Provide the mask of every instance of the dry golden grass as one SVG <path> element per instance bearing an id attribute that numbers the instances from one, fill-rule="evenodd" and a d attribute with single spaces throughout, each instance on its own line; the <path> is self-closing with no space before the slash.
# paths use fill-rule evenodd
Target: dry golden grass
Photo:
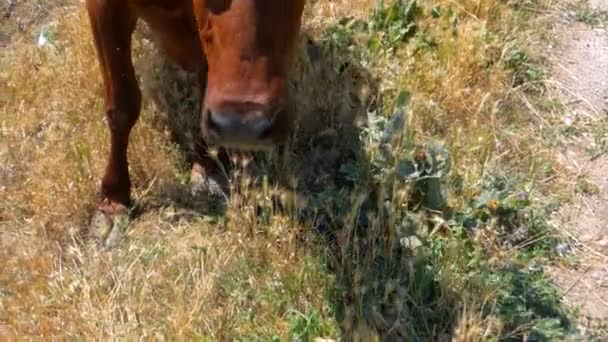
<path id="1" fill-rule="evenodd" d="M 157 56 L 150 43 L 138 36 L 135 48 L 145 96 L 142 116 L 132 134 L 129 155 L 135 198 L 142 214 L 132 222 L 127 238 L 118 249 L 100 255 L 89 249 L 82 237 L 97 202 L 98 183 L 106 158 L 108 135 L 102 111 L 100 77 L 86 17 L 81 6 L 54 8 L 46 23 L 55 36 L 54 42 L 39 49 L 29 34 L 16 35 L 1 61 L 2 77 L 7 81 L 1 109 L 0 182 L 0 288 L 1 292 L 0 333 L 3 321 L 20 337 L 136 338 L 203 337 L 212 340 L 226 340 L 241 336 L 260 339 L 275 335 L 287 340 L 293 311 L 305 316 L 317 311 L 322 318 L 319 335 L 335 336 L 338 324 L 354 339 L 369 340 L 392 327 L 406 326 L 412 319 L 399 311 L 373 323 L 358 316 L 347 304 L 345 321 L 335 323 L 330 305 L 337 277 L 354 279 L 370 269 L 349 270 L 348 261 L 336 263 L 345 269 L 325 270 L 326 247 L 315 234 L 312 222 L 299 222 L 295 213 L 270 212 L 271 224 L 260 224 L 257 205 L 267 200 L 271 192 L 292 196 L 285 188 L 261 189 L 247 186 L 248 172 L 235 176 L 235 191 L 224 215 L 212 215 L 205 200 L 192 197 L 181 180 L 185 170 L 182 151 L 171 142 L 165 125 L 184 128 L 188 126 L 171 115 L 189 111 L 196 95 L 183 87 L 184 74 L 175 83 L 151 61 Z M 518 35 L 511 7 L 498 0 L 435 0 L 423 6 L 451 6 L 461 15 L 454 35 L 448 19 L 426 18 L 418 24 L 425 37 L 435 42 L 436 53 L 427 52 L 415 43 L 393 56 L 384 54 L 374 61 L 365 61 L 338 75 L 333 64 L 348 60 L 325 51 L 322 64 L 303 56 L 294 75 L 301 86 L 296 89 L 297 112 L 302 116 L 298 138 L 303 146 L 322 125 L 340 128 L 359 122 L 376 93 L 390 100 L 402 88 L 413 92 L 412 113 L 419 141 L 441 136 L 453 152 L 456 172 L 465 179 L 465 194 L 450 199 L 455 205 L 472 196 L 490 161 L 499 162 L 501 155 L 522 156 L 534 149 L 517 146 L 524 138 L 509 140 L 500 132 L 513 122 L 511 85 L 503 63 L 510 35 Z M 501 323 L 478 313 L 491 293 L 470 300 L 466 295 L 466 284 L 446 275 L 441 278 L 442 300 L 456 302 L 449 316 L 458 317 L 453 336 L 456 341 L 475 341 L 501 330 Z M 344 15 L 367 16 L 376 2 L 371 0 L 347 1 L 312 1 L 307 9 L 305 29 L 313 38 Z M 338 150 L 320 154 L 314 151 L 287 162 L 289 174 L 298 174 L 305 186 L 329 186 L 311 181 L 319 170 L 299 164 L 339 163 Z M 398 282 L 401 270 L 394 283 L 386 283 L 386 294 L 403 291 Z M 348 227 L 342 236 L 345 255 L 351 253 Z M 354 262 L 369 267 L 370 257 L 362 254 Z M 382 234 L 387 227 L 380 222 L 372 228 Z M 390 248 L 379 247 L 378 254 L 389 253 Z M 489 32 L 502 32 L 502 37 L 491 36 Z"/>
<path id="2" fill-rule="evenodd" d="M 141 335 L 146 336 L 183 336 L 206 335 L 216 340 L 259 332 L 258 326 L 275 333 L 286 333 L 286 309 L 308 312 L 311 308 L 325 312 L 323 288 L 332 280 L 320 271 L 317 248 L 302 240 L 299 229 L 290 218 L 275 217 L 272 231 L 259 238 L 251 223 L 256 198 L 254 194 L 230 207 L 225 224 L 208 223 L 200 213 L 178 207 L 170 200 L 188 194 L 177 177 L 180 172 L 180 153 L 168 143 L 165 134 L 157 129 L 158 107 L 147 98 L 141 120 L 133 132 L 129 154 L 135 199 L 146 207 L 144 215 L 133 223 L 127 239 L 137 241 L 125 249 L 102 255 L 92 254 L 79 240 L 97 203 L 98 182 L 105 163 L 108 139 L 102 111 L 98 70 L 86 16 L 81 7 L 55 10 L 51 27 L 57 38 L 53 45 L 37 48 L 28 34 L 13 44 L 13 49 L 2 61 L 7 80 L 8 103 L 3 103 L 2 197 L 0 206 L 2 275 L 1 286 L 8 296 L 3 299 L 3 310 L 10 326 L 21 336 L 75 336 L 88 337 Z M 256 321 L 246 322 L 245 307 L 255 313 Z M 154 55 L 150 48 L 135 44 L 137 52 Z M 273 291 L 281 293 L 281 302 L 275 304 Z M 141 70 L 147 70 L 147 65 L 137 63 Z M 255 270 L 253 279 L 246 273 Z"/>

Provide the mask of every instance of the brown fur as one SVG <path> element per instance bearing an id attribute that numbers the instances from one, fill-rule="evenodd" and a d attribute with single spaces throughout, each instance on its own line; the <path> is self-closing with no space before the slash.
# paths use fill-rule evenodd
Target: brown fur
<path id="1" fill-rule="evenodd" d="M 304 0 L 87 0 L 86 4 L 103 78 L 105 111 L 111 136 L 110 154 L 102 181 L 103 201 L 99 209 L 110 217 L 123 212 L 130 206 L 130 179 L 128 170 L 127 151 L 130 131 L 137 121 L 141 107 L 141 93 L 137 83 L 131 57 L 131 37 L 138 19 L 143 19 L 154 33 L 159 44 L 173 60 L 186 70 L 200 74 L 201 86 L 206 80 L 206 91 L 202 105 L 202 132 L 208 142 L 229 146 L 257 146 L 274 144 L 286 138 L 291 121 L 286 110 L 287 98 L 286 78 L 292 60 L 301 23 Z"/>

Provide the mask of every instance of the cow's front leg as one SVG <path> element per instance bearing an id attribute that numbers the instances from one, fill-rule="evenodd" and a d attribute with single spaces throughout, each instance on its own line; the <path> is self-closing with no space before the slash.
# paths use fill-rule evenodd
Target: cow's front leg
<path id="1" fill-rule="evenodd" d="M 137 83 L 131 57 L 131 38 L 137 19 L 125 1 L 87 0 L 86 4 L 103 80 L 105 112 L 110 135 L 110 152 L 101 186 L 102 201 L 92 220 L 89 233 L 101 248 L 110 248 L 115 245 L 124 231 L 128 222 L 129 208 L 131 204 L 130 192 L 131 184 L 128 169 L 127 151 L 129 135 L 139 116 L 141 105 L 141 93 Z"/>

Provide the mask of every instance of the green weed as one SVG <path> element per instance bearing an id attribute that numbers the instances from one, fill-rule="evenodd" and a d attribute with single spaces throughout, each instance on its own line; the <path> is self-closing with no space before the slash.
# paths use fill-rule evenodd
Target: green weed
<path id="1" fill-rule="evenodd" d="M 580 0 L 569 4 L 569 9 L 575 13 L 575 19 L 588 25 L 592 27 L 602 26 L 608 24 L 608 11 L 604 11 L 592 7 L 588 0 Z"/>

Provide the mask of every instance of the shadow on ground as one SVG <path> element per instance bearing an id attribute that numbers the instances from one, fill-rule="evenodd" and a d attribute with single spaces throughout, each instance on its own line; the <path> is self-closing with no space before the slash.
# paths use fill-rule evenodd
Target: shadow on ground
<path id="1" fill-rule="evenodd" d="M 252 178 L 254 186 L 286 189 L 302 199 L 296 207 L 294 218 L 305 226 L 314 227 L 316 239 L 325 253 L 320 259 L 328 261 L 327 269 L 336 276 L 336 287 L 328 294 L 344 340 L 369 340 L 376 336 L 383 341 L 412 340 L 451 340 L 466 308 L 462 294 L 448 283 L 449 278 L 442 274 L 442 245 L 433 243 L 424 250 L 418 248 L 421 243 L 415 236 L 419 230 L 427 230 L 433 226 L 429 212 L 420 208 L 424 197 L 416 196 L 400 199 L 393 185 L 374 178 L 373 167 L 361 139 L 362 129 L 369 128 L 368 113 L 384 107 L 374 76 L 354 59 L 352 51 L 327 39 L 314 40 L 305 36 L 302 41 L 300 56 L 291 86 L 294 101 L 293 108 L 298 117 L 297 127 L 286 145 L 273 152 L 244 156 L 253 160 L 243 167 L 243 154 L 220 154 L 230 195 L 240 192 L 238 184 L 246 175 Z M 192 163 L 199 161 L 204 146 L 199 131 L 199 110 L 200 96 L 195 77 L 181 71 L 170 62 L 161 59 L 144 74 L 144 88 L 156 107 L 158 129 L 167 131 L 170 140 L 178 145 L 183 155 L 183 169 L 186 174 Z M 519 305 L 531 310 L 534 315 L 559 317 L 559 321 L 566 321 L 554 307 L 557 303 L 535 302 L 541 289 L 533 286 L 528 277 L 513 271 L 505 288 L 514 288 L 521 298 L 510 298 L 511 293 L 502 298 L 500 312 L 509 315 Z M 224 216 L 226 205 L 224 200 L 192 192 L 188 185 L 170 183 L 163 193 L 160 205 L 170 205 L 207 215 Z M 290 210 L 290 205 L 275 195 L 271 201 L 271 212 Z M 264 204 L 258 204 L 258 219 L 263 224 L 271 219 Z M 480 291 L 485 285 L 471 282 Z M 450 214 L 446 211 L 443 216 L 446 220 Z"/>

